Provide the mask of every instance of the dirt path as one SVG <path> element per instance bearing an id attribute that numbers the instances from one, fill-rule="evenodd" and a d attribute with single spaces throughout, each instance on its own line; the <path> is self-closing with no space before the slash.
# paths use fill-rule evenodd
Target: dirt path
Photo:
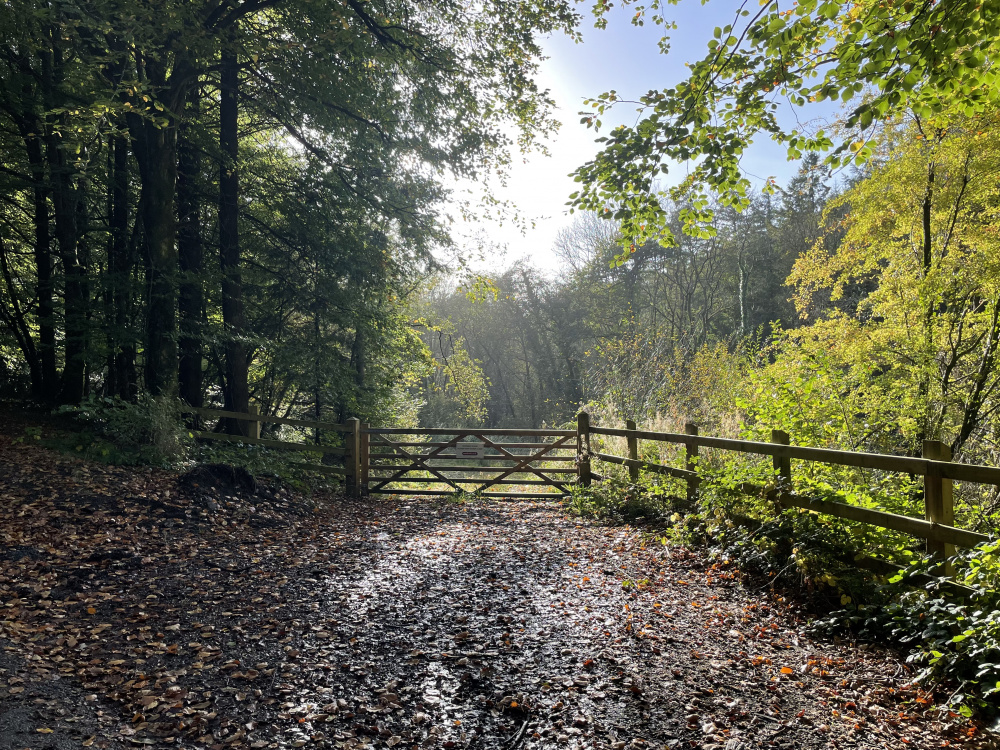
<path id="1" fill-rule="evenodd" d="M 602 527 L 572 519 L 558 506 L 524 503 L 451 504 L 424 500 L 332 501 L 318 514 L 293 495 L 182 481 L 165 472 L 87 466 L 31 447 L 0 443 L 0 748 L 156 747 L 479 748 L 866 748 L 992 746 L 974 725 L 932 710 L 933 699 L 908 685 L 908 669 L 891 655 L 809 640 L 793 607 L 739 586 L 731 571 L 708 565 L 698 554 L 645 541 L 636 529 Z"/>

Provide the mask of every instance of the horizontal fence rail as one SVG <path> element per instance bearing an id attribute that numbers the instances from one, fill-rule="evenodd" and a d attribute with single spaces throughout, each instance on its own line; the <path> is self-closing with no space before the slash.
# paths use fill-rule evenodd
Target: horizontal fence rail
<path id="1" fill-rule="evenodd" d="M 427 458 L 435 461 L 452 459 L 453 460 L 461 458 L 456 453 L 441 454 L 413 454 L 407 455 L 400 453 L 371 454 L 371 468 L 376 467 L 375 461 L 392 460 L 400 460 L 410 458 Z M 516 454 L 511 457 L 496 455 L 487 455 L 478 460 L 482 462 L 511 462 L 528 456 L 521 454 Z M 576 462 L 576 456 L 546 456 L 545 461 L 562 462 Z M 573 473 L 577 473 L 574 468 Z"/>
<path id="2" fill-rule="evenodd" d="M 636 468 L 646 472 L 671 476 L 683 479 L 690 479 L 698 476 L 696 472 L 668 466 L 662 464 L 645 462 L 637 459 L 630 459 L 604 453 L 596 452 L 591 455 L 602 461 L 615 464 L 623 465 L 629 468 Z"/>
<path id="3" fill-rule="evenodd" d="M 446 441 L 408 442 L 392 440 L 383 434 L 370 438 L 371 447 L 384 447 L 398 450 L 406 448 L 430 448 L 445 449 L 454 448 L 456 444 L 453 440 Z M 502 454 L 501 450 L 536 450 L 550 447 L 553 443 L 552 441 L 542 442 L 505 442 L 501 440 L 491 440 L 487 444 L 487 449 Z M 575 449 L 574 443 L 559 445 L 562 450 L 570 450 Z M 555 436 L 565 440 L 574 436 Z M 480 436 L 481 441 L 490 439 L 484 436 Z"/>
<path id="4" fill-rule="evenodd" d="M 797 507 L 850 520 L 858 521 L 938 542 L 971 548 L 990 540 L 989 536 L 979 533 L 908 516 L 870 509 L 857 506 L 814 498 L 801 497 L 789 494 L 783 494 L 778 497 L 783 507 Z"/>
<path id="5" fill-rule="evenodd" d="M 430 464 L 433 468 L 439 471 L 456 471 L 478 473 L 494 473 L 499 469 L 505 467 L 486 467 L 474 466 Z M 379 465 L 374 463 L 369 466 L 370 470 L 392 470 L 405 468 L 412 464 L 391 464 Z M 544 472 L 555 474 L 577 474 L 576 469 L 556 468 L 546 468 Z M 509 462 L 510 459 L 503 459 Z"/>
<path id="6" fill-rule="evenodd" d="M 243 413 L 206 408 L 190 408 L 182 411 L 186 413 L 193 413 L 210 417 L 230 418 L 249 422 L 270 423 L 336 432 L 351 432 L 350 425 L 281 417 L 261 415 L 254 411 Z"/>
<path id="7" fill-rule="evenodd" d="M 829 449 L 784 445 L 772 443 L 680 434 L 609 428 L 590 428 L 593 434 L 624 437 L 634 437 L 641 440 L 665 442 L 763 455 L 788 459 L 796 459 L 820 463 L 888 471 L 925 476 L 939 476 L 943 478 L 982 484 L 1000 485 L 1000 468 L 971 464 L 962 464 L 925 458 L 854 452 Z"/>
<path id="8" fill-rule="evenodd" d="M 264 415 L 259 414 L 255 406 L 249 413 L 207 408 L 189 408 L 182 409 L 182 413 L 223 420 L 233 420 L 245 434 L 199 430 L 190 430 L 191 436 L 199 440 L 256 446 L 278 450 L 323 455 L 339 462 L 341 466 L 297 462 L 292 465 L 304 470 L 336 477 L 343 477 L 350 493 L 356 496 L 360 491 L 360 472 L 357 468 L 358 449 L 356 445 L 360 432 L 360 421 L 351 419 L 345 424 L 332 423 Z M 262 423 L 283 425 L 315 430 L 321 432 L 331 432 L 344 435 L 345 447 L 340 447 L 260 438 L 260 427 Z"/>
<path id="9" fill-rule="evenodd" d="M 504 428 L 477 430 L 459 430 L 452 428 L 418 428 L 414 429 L 406 428 L 366 428 L 366 432 L 373 435 L 429 435 L 433 436 L 454 435 L 460 431 L 465 435 L 519 436 L 564 437 L 576 437 L 577 431 L 569 429 L 540 429 L 528 428 L 524 429 Z"/>

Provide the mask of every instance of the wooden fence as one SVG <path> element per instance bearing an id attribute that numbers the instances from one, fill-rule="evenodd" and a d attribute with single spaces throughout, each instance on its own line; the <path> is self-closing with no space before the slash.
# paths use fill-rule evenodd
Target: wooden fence
<path id="1" fill-rule="evenodd" d="M 203 417 L 231 420 L 236 422 L 242 434 L 236 434 L 199 430 L 190 431 L 191 435 L 200 440 L 259 446 L 278 450 L 319 454 L 340 464 L 336 466 L 301 462 L 293 464 L 305 470 L 344 478 L 349 490 L 356 495 L 361 487 L 357 480 L 360 472 L 352 471 L 356 465 L 357 448 L 360 423 L 358 419 L 348 420 L 348 424 L 342 424 L 260 415 L 256 407 L 251 407 L 250 413 L 244 413 L 205 408 L 187 408 L 182 412 Z M 298 443 L 260 438 L 262 423 L 286 425 L 321 432 L 331 432 L 345 435 L 344 447 L 328 446 L 317 443 Z"/>
<path id="2" fill-rule="evenodd" d="M 772 430 L 771 443 L 702 436 L 695 425 L 687 424 L 683 434 L 640 430 L 630 420 L 624 429 L 591 426 L 588 413 L 579 414 L 576 429 L 373 428 L 355 419 L 338 424 L 207 409 L 189 409 L 200 416 L 234 420 L 242 425 L 243 435 L 201 431 L 191 432 L 195 438 L 322 454 L 342 465 L 298 464 L 304 468 L 344 478 L 348 493 L 354 497 L 365 493 L 437 495 L 450 494 L 466 489 L 485 497 L 540 498 L 556 499 L 570 493 L 573 483 L 586 488 L 603 477 L 593 471 L 593 460 L 625 466 L 635 481 L 642 471 L 684 479 L 688 501 L 696 500 L 702 479 L 697 470 L 699 449 L 707 448 L 772 457 L 776 483 L 769 493 L 782 507 L 796 507 L 901 532 L 926 540 L 927 552 L 946 558 L 958 547 L 972 547 L 989 540 L 989 536 L 954 526 L 953 481 L 1000 486 L 1000 468 L 951 462 L 950 448 L 938 441 L 925 441 L 921 458 L 793 446 L 786 433 Z M 925 518 L 918 518 L 831 501 L 801 496 L 793 492 L 792 460 L 901 473 L 924 477 Z M 259 431 L 261 422 L 343 434 L 343 447 L 262 439 Z M 683 466 L 674 466 L 639 460 L 640 440 L 684 445 Z M 629 455 L 620 456 L 592 450 L 591 436 L 624 437 Z M 509 486 L 537 486 L 555 490 L 539 492 L 502 491 Z M 764 488 L 744 484 L 740 489 L 748 493 L 761 493 Z M 399 487 L 398 484 L 426 484 L 428 488 Z"/>
<path id="3" fill-rule="evenodd" d="M 774 429 L 770 443 L 701 436 L 695 424 L 686 424 L 685 433 L 668 433 L 640 430 L 630 421 L 625 429 L 591 427 L 588 414 L 580 414 L 578 420 L 579 441 L 581 446 L 580 483 L 586 487 L 592 480 L 590 467 L 592 459 L 626 466 L 635 480 L 642 471 L 685 479 L 688 499 L 696 498 L 702 478 L 697 471 L 699 448 L 710 448 L 772 457 L 776 480 L 772 496 L 782 507 L 796 507 L 901 532 L 926 540 L 926 551 L 940 557 L 953 555 L 956 547 L 972 547 L 991 539 L 988 535 L 954 527 L 953 482 L 957 481 L 1000 486 L 1000 468 L 951 462 L 950 448 L 937 441 L 925 441 L 921 458 L 792 446 L 786 433 Z M 792 491 L 792 460 L 864 468 L 924 477 L 925 515 L 924 519 L 798 495 Z M 638 444 L 640 440 L 677 444 L 685 447 L 684 468 L 639 460 Z M 591 435 L 625 437 L 628 456 L 611 455 L 591 450 Z M 765 492 L 763 487 L 743 485 L 740 489 L 748 493 Z"/>

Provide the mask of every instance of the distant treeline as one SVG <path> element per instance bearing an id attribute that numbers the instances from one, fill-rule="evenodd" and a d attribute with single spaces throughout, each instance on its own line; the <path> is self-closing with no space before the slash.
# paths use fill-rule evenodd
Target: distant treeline
<path id="1" fill-rule="evenodd" d="M 462 389 L 448 388 L 449 376 L 469 380 L 468 363 L 474 360 L 489 388 L 482 406 L 485 422 L 492 426 L 556 423 L 570 420 L 583 403 L 601 402 L 628 416 L 650 416 L 667 409 L 695 354 L 706 347 L 736 348 L 767 340 L 775 326 L 792 327 L 799 321 L 786 282 L 796 259 L 820 239 L 835 244 L 838 235 L 821 229 L 823 211 L 834 192 L 829 175 L 812 154 L 784 189 L 754 198 L 746 212 L 717 209 L 713 236 L 693 237 L 682 233 L 676 206 L 670 221 L 677 243 L 666 247 L 651 241 L 631 249 L 630 260 L 617 268 L 613 261 L 624 243 L 615 223 L 593 214 L 580 214 L 572 226 L 559 235 L 555 249 L 560 262 L 552 277 L 523 262 L 498 271 L 474 294 L 443 284 L 426 295 L 419 312 L 441 326 L 424 336 L 441 366 L 420 417 L 426 424 L 446 424 L 466 416 Z"/>

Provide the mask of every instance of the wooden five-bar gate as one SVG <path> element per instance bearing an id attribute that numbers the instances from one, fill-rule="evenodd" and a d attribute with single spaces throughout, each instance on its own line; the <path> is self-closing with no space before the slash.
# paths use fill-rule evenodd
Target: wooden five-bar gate
<path id="1" fill-rule="evenodd" d="M 571 482 L 576 476 L 577 431 L 562 429 L 449 429 L 370 428 L 363 425 L 360 430 L 361 451 L 360 483 L 369 493 L 439 495 L 463 491 L 473 492 L 484 497 L 553 498 L 569 494 Z M 399 487 L 400 483 L 444 486 L 448 489 Z M 522 491 L 524 487 L 551 488 L 555 491 Z"/>

